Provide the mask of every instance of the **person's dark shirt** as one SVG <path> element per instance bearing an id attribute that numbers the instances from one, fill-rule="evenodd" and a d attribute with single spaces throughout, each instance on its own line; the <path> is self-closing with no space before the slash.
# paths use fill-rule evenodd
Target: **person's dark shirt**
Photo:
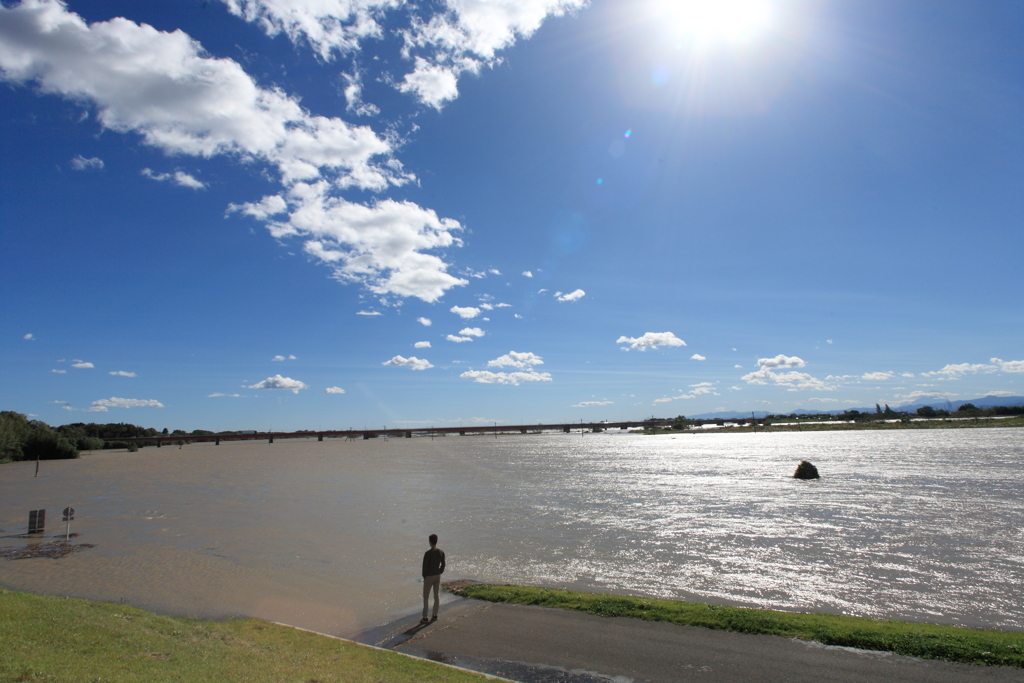
<path id="1" fill-rule="evenodd" d="M 443 574 L 446 564 L 445 553 L 440 548 L 434 547 L 424 553 L 422 567 L 422 576 L 424 577 Z"/>

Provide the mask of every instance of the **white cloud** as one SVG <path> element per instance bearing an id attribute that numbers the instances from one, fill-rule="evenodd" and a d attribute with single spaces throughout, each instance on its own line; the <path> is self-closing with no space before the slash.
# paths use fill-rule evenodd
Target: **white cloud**
<path id="1" fill-rule="evenodd" d="M 480 309 L 489 311 L 493 310 L 494 306 L 492 304 L 486 303 L 481 303 L 479 306 Z"/>
<path id="2" fill-rule="evenodd" d="M 419 359 L 415 357 L 406 358 L 396 354 L 391 360 L 381 363 L 384 365 L 406 366 L 414 370 L 424 370 L 435 366 L 424 359 Z"/>
<path id="3" fill-rule="evenodd" d="M 143 168 L 140 173 L 145 177 L 158 181 L 166 181 L 171 180 L 177 185 L 194 189 L 205 189 L 207 185 L 189 174 L 181 171 L 177 171 L 172 174 L 166 173 L 158 174 L 148 168 Z"/>
<path id="4" fill-rule="evenodd" d="M 337 280 L 360 283 L 373 293 L 435 301 L 449 288 L 468 283 L 447 273 L 447 264 L 429 251 L 461 244 L 452 234 L 460 224 L 409 202 L 381 201 L 366 205 L 345 201 L 338 194 L 352 188 L 378 191 L 415 180 L 394 157 L 391 136 L 379 137 L 366 126 L 353 126 L 340 119 L 312 115 L 279 88 L 262 88 L 232 59 L 207 57 L 200 44 L 181 31 L 168 33 L 121 18 L 89 24 L 55 0 L 31 0 L 9 8 L 0 5 L 0 79 L 17 84 L 34 83 L 38 90 L 95 106 L 99 122 L 108 130 L 139 133 L 144 143 L 172 155 L 229 155 L 246 162 L 260 161 L 274 166 L 285 192 L 251 203 L 229 206 L 229 211 L 238 211 L 265 222 L 273 237 L 303 236 L 305 252 L 332 266 Z M 313 2 L 300 7 L 238 0 L 237 9 L 251 19 L 274 23 L 272 5 L 293 17 L 308 15 Z M 286 29 L 317 40 L 311 24 L 297 18 L 298 25 Z M 180 171 L 165 178 L 196 188 L 202 183 Z M 328 11 L 323 21 L 337 24 Z"/>
<path id="5" fill-rule="evenodd" d="M 607 401 L 588 401 L 582 402 L 578 404 L 571 406 L 575 408 L 586 407 L 599 406 L 610 405 L 614 402 L 605 400 Z"/>
<path id="6" fill-rule="evenodd" d="M 1019 373 L 1024 372 L 1024 360 L 1010 361 L 1004 361 L 998 358 L 992 358 L 991 362 L 999 367 L 1000 371 L 1011 373 Z"/>
<path id="7" fill-rule="evenodd" d="M 790 368 L 805 367 L 805 361 L 798 357 L 790 357 L 780 354 L 773 358 L 763 358 L 758 360 L 758 365 L 764 368 Z"/>
<path id="8" fill-rule="evenodd" d="M 356 311 L 356 315 L 374 317 L 383 315 L 380 311 Z"/>
<path id="9" fill-rule="evenodd" d="M 417 322 L 418 322 L 424 326 L 428 327 L 432 325 L 432 321 L 428 318 L 424 317 L 421 317 L 417 318 Z"/>
<path id="10" fill-rule="evenodd" d="M 649 349 L 656 349 L 662 346 L 676 347 L 681 346 L 686 346 L 685 342 L 677 337 L 671 332 L 653 333 L 655 332 L 647 332 L 642 337 L 634 338 L 624 336 L 620 336 L 616 343 L 621 344 L 629 344 L 631 349 L 638 349 L 642 351 Z"/>
<path id="11" fill-rule="evenodd" d="M 414 348 L 431 348 L 431 342 L 427 341 L 419 341 L 414 344 Z"/>
<path id="12" fill-rule="evenodd" d="M 906 372 L 905 373 L 901 373 L 901 376 L 907 378 L 911 378 L 915 377 L 914 373 Z"/>
<path id="13" fill-rule="evenodd" d="M 702 361 L 706 360 L 706 357 L 696 353 L 691 356 L 692 361 L 693 360 Z"/>
<path id="14" fill-rule="evenodd" d="M 22 336 L 23 340 L 32 340 L 34 339 L 34 335 L 32 333 L 28 333 Z"/>
<path id="15" fill-rule="evenodd" d="M 71 167 L 75 170 L 81 171 L 97 169 L 98 170 L 104 168 L 104 162 L 97 157 L 86 158 L 81 155 L 76 155 L 70 162 Z"/>
<path id="16" fill-rule="evenodd" d="M 789 391 L 797 391 L 801 389 L 814 389 L 824 391 L 832 391 L 838 389 L 837 385 L 830 384 L 806 373 L 793 371 L 780 373 L 775 372 L 775 369 L 785 369 L 797 367 L 804 367 L 807 363 L 798 357 L 789 357 L 781 354 L 773 358 L 763 358 L 758 360 L 759 370 L 744 375 L 741 379 L 751 384 L 758 385 L 766 385 L 771 382 L 778 386 L 784 386 L 789 387 Z"/>
<path id="17" fill-rule="evenodd" d="M 236 393 L 234 394 L 226 394 L 217 392 L 208 395 L 207 397 L 242 397 L 242 395 Z"/>
<path id="18" fill-rule="evenodd" d="M 533 273 L 531 271 L 527 270 L 528 271 L 523 271 L 522 274 L 524 277 L 531 278 L 533 277 Z"/>
<path id="19" fill-rule="evenodd" d="M 831 344 L 833 344 L 833 340 L 832 339 L 828 339 L 827 338 L 826 343 Z"/>
<path id="20" fill-rule="evenodd" d="M 454 343 L 472 342 L 474 338 L 467 336 L 458 336 L 450 334 L 446 336 L 447 341 L 456 342 Z"/>
<path id="21" fill-rule="evenodd" d="M 520 368 L 521 371 L 513 372 L 469 371 L 462 373 L 460 377 L 474 380 L 479 383 L 489 383 L 517 385 L 522 382 L 553 381 L 550 374 L 535 371 L 532 366 L 544 364 L 542 358 L 530 352 L 522 352 L 510 351 L 509 353 L 488 362 L 488 367 L 511 367 Z"/>
<path id="22" fill-rule="evenodd" d="M 495 308 L 507 308 L 512 306 L 511 304 L 503 303 L 499 303 L 494 305 Z"/>
<path id="23" fill-rule="evenodd" d="M 498 276 L 502 274 L 501 273 L 498 269 L 494 268 L 488 269 L 488 273 Z"/>
<path id="24" fill-rule="evenodd" d="M 475 382 L 482 383 L 509 384 L 518 386 L 520 382 L 548 381 L 552 381 L 550 373 L 541 373 L 532 370 L 508 373 L 502 372 L 496 373 L 488 371 L 467 371 L 462 373 L 460 377 L 474 380 Z"/>
<path id="25" fill-rule="evenodd" d="M 523 319 L 523 316 L 519 314 L 514 314 L 514 318 L 517 319 Z"/>
<path id="26" fill-rule="evenodd" d="M 91 402 L 91 406 L 98 408 L 109 408 L 114 407 L 121 408 L 144 407 L 149 407 L 164 408 L 163 404 L 156 400 L 129 399 L 112 397 L 109 399 L 103 399 Z"/>
<path id="27" fill-rule="evenodd" d="M 948 394 L 936 391 L 915 391 L 908 394 L 897 394 L 896 397 L 903 400 L 912 401 L 923 398 L 930 398 L 944 401 L 948 400 Z"/>
<path id="28" fill-rule="evenodd" d="M 808 398 L 807 401 L 809 402 L 832 403 L 838 403 L 840 399 L 830 398 Z"/>
<path id="29" fill-rule="evenodd" d="M 400 81 L 398 88 L 416 94 L 424 104 L 437 107 L 457 96 L 457 77 L 465 72 L 477 73 L 482 66 L 495 64 L 498 60 L 495 53 L 514 44 L 517 37 L 529 38 L 548 16 L 558 16 L 586 5 L 585 0 L 462 0 L 432 5 L 414 5 L 407 19 L 401 19 L 410 26 L 400 32 L 404 42 L 403 57 L 414 60 L 414 69 Z M 404 9 L 408 5 L 398 0 L 304 0 L 289 2 L 278 0 L 223 0 L 232 13 L 258 24 L 271 36 L 284 32 L 295 43 L 307 42 L 324 61 L 330 61 L 336 54 L 345 55 L 359 51 L 364 41 L 383 37 L 382 22 L 387 12 Z"/>
<path id="30" fill-rule="evenodd" d="M 742 369 L 743 366 L 742 366 L 738 364 L 734 365 L 735 370 L 736 369 Z"/>
<path id="31" fill-rule="evenodd" d="M 728 388 L 732 391 L 740 391 L 743 389 L 740 387 L 736 386 L 732 386 Z"/>
<path id="32" fill-rule="evenodd" d="M 509 367 L 524 368 L 544 364 L 542 358 L 531 352 L 519 352 L 511 351 L 508 353 L 488 362 L 488 367 Z"/>
<path id="33" fill-rule="evenodd" d="M 62 369 L 51 369 L 51 373 L 62 374 L 66 374 L 67 371 Z"/>
<path id="34" fill-rule="evenodd" d="M 360 283 L 375 294 L 418 298 L 429 303 L 437 300 L 450 288 L 468 284 L 468 280 L 447 273 L 447 264 L 438 256 L 427 252 L 463 244 L 453 233 L 462 229 L 457 221 L 438 217 L 435 212 L 407 201 L 382 200 L 369 205 L 354 203 L 337 196 L 329 183 L 322 180 L 314 183 L 296 182 L 284 195 L 291 214 L 284 220 L 271 219 L 267 225 L 271 235 L 279 239 L 296 236 L 305 238 L 303 248 L 306 254 L 332 267 L 335 279 L 344 282 Z M 233 205 L 230 209 L 258 217 L 267 203 L 265 199 L 255 205 Z"/>
<path id="35" fill-rule="evenodd" d="M 882 372 L 872 372 L 863 374 L 861 379 L 869 381 L 882 381 L 890 379 L 894 376 L 894 372 L 884 371 Z"/>
<path id="36" fill-rule="evenodd" d="M 270 360 L 275 361 L 284 361 L 286 360 L 284 356 L 282 355 L 276 355 Z"/>
<path id="37" fill-rule="evenodd" d="M 344 389 L 340 387 L 335 386 L 333 387 L 328 387 L 325 389 L 325 393 L 330 394 L 342 394 L 346 393 Z"/>
<path id="38" fill-rule="evenodd" d="M 112 371 L 107 374 L 114 376 L 130 377 L 133 378 L 137 376 L 135 372 L 121 371 Z"/>
<path id="39" fill-rule="evenodd" d="M 459 335 L 469 336 L 476 337 L 483 337 L 485 333 L 481 328 L 477 327 L 470 328 L 468 327 L 459 331 Z"/>
<path id="40" fill-rule="evenodd" d="M 276 374 L 275 376 L 266 378 L 266 379 L 247 387 L 251 389 L 284 390 L 289 390 L 296 394 L 302 389 L 309 388 L 306 384 L 298 380 Z"/>
<path id="41" fill-rule="evenodd" d="M 270 360 L 277 362 L 289 360 L 297 360 L 296 356 L 290 355 L 286 357 L 283 355 L 276 355 Z"/>
<path id="42" fill-rule="evenodd" d="M 941 379 L 958 379 L 968 374 L 985 373 L 992 373 L 1000 369 L 1000 365 L 976 364 L 963 363 L 961 364 L 948 364 L 941 369 L 937 371 L 921 373 L 921 377 L 938 377 Z"/>
<path id="43" fill-rule="evenodd" d="M 556 292 L 555 296 L 558 302 L 570 302 L 578 300 L 585 296 L 585 291 L 581 289 L 577 289 L 567 294 L 563 294 L 560 292 Z"/>
<path id="44" fill-rule="evenodd" d="M 449 311 L 465 319 L 472 319 L 480 314 L 480 309 L 475 307 L 463 307 L 453 306 Z"/>
<path id="45" fill-rule="evenodd" d="M 95 367 L 93 363 L 89 362 L 79 361 L 75 361 L 70 367 L 81 369 L 89 369 Z"/>

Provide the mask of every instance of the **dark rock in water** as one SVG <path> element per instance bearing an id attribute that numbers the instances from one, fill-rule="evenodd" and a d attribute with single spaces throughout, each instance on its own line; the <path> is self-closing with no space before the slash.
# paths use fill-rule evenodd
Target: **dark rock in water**
<path id="1" fill-rule="evenodd" d="M 814 465 L 807 461 L 801 461 L 793 475 L 794 478 L 803 479 L 816 479 L 820 478 L 817 468 Z"/>

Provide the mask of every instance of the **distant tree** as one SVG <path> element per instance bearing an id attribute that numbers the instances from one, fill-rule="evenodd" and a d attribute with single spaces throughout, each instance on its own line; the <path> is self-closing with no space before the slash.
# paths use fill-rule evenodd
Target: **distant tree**
<path id="1" fill-rule="evenodd" d="M 163 435 L 168 435 L 169 433 L 169 432 L 168 428 L 165 427 L 162 432 Z"/>
<path id="2" fill-rule="evenodd" d="M 885 404 L 884 414 L 887 416 L 891 416 L 896 414 L 896 411 L 894 411 L 887 405 L 889 404 Z"/>
<path id="3" fill-rule="evenodd" d="M 882 414 L 883 411 L 882 410 L 881 406 L 877 403 L 876 404 L 876 414 Z"/>
<path id="4" fill-rule="evenodd" d="M 957 410 L 957 412 L 961 412 L 976 411 L 978 410 L 976 406 L 971 403 L 963 403 Z"/>
<path id="5" fill-rule="evenodd" d="M 916 414 L 922 417 L 929 418 L 933 418 L 939 416 L 936 410 L 930 406 L 923 406 L 917 409 Z"/>

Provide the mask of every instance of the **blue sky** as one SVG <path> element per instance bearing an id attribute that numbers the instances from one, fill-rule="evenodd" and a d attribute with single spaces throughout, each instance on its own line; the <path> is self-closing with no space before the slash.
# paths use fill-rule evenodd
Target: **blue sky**
<path id="1" fill-rule="evenodd" d="M 644 418 L 725 410 L 781 412 L 1024 393 L 1024 308 L 1021 304 L 1024 200 L 1024 7 L 1018 2 L 739 0 L 722 1 L 444 0 L 414 4 L 393 0 L 237 0 L 118 2 L 27 0 L 0 8 L 2 287 L 0 405 L 50 422 L 130 422 L 159 428 L 283 430 Z"/>

